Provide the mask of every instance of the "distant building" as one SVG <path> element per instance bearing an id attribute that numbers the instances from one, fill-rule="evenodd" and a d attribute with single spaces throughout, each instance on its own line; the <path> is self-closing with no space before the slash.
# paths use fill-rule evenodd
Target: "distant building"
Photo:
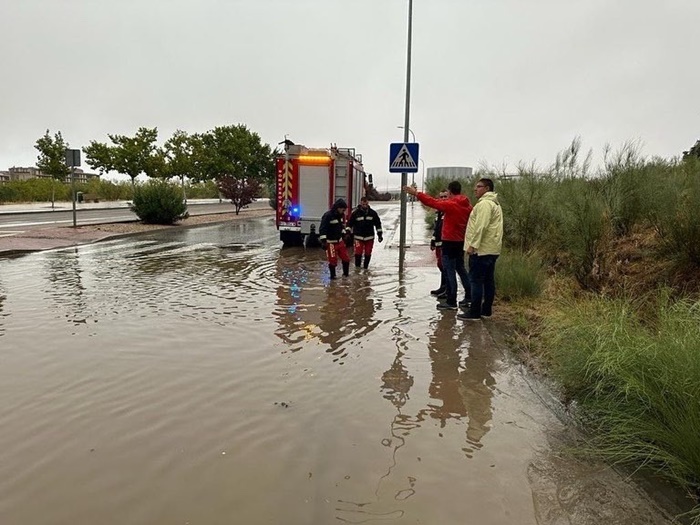
<path id="1" fill-rule="evenodd" d="M 50 178 L 50 175 L 45 174 L 35 167 L 12 167 L 6 172 L 0 172 L 2 174 L 9 174 L 7 179 L 0 175 L 0 182 L 11 181 L 24 181 L 36 178 Z M 79 168 L 75 168 L 74 171 L 75 181 L 78 183 L 86 183 L 90 180 L 95 178 L 99 179 L 100 174 L 88 173 Z M 70 176 L 63 182 L 70 183 Z"/>
<path id="2" fill-rule="evenodd" d="M 456 167 L 428 167 L 427 170 L 426 180 L 429 181 L 435 178 L 442 178 L 451 180 L 460 179 L 470 179 L 473 175 L 473 167 L 464 167 L 458 166 Z"/>
<path id="3" fill-rule="evenodd" d="M 9 182 L 10 178 L 10 175 L 8 171 L 0 171 L 0 183 L 7 182 Z"/>

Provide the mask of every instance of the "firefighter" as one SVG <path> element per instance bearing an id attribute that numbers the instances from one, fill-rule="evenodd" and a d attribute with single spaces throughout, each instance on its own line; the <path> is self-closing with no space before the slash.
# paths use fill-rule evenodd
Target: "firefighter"
<path id="1" fill-rule="evenodd" d="M 344 240 L 346 232 L 345 223 L 345 214 L 347 210 L 347 203 L 341 198 L 336 201 L 329 211 L 325 212 L 322 217 L 319 229 L 319 239 L 321 246 L 325 249 L 327 256 L 331 279 L 336 279 L 336 268 L 339 257 L 342 262 L 344 276 L 348 276 L 350 260 Z"/>
<path id="2" fill-rule="evenodd" d="M 359 205 L 353 212 L 348 222 L 348 227 L 351 231 L 354 239 L 354 248 L 355 266 L 359 268 L 362 263 L 362 258 L 364 254 L 364 268 L 367 269 L 370 262 L 376 229 L 377 237 L 380 244 L 383 240 L 383 234 L 380 219 L 376 211 L 370 208 L 367 197 L 362 197 Z"/>

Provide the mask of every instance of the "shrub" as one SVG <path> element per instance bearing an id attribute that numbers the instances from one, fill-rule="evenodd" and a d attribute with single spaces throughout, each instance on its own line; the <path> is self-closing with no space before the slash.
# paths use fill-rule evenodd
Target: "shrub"
<path id="1" fill-rule="evenodd" d="M 178 186 L 159 180 L 152 180 L 145 184 L 136 187 L 133 202 L 131 209 L 143 222 L 150 224 L 172 224 L 187 217 L 187 207 L 182 198 L 182 190 Z"/>
<path id="2" fill-rule="evenodd" d="M 645 162 L 641 156 L 639 144 L 632 142 L 627 142 L 616 153 L 611 153 L 608 147 L 605 152 L 605 170 L 599 182 L 602 196 L 609 210 L 609 218 L 612 231 L 617 237 L 629 234 L 635 225 L 639 224 L 644 217 L 648 204 L 653 198 L 658 188 L 650 180 L 656 178 L 652 175 L 659 171 L 657 166 Z"/>
<path id="3" fill-rule="evenodd" d="M 495 189 L 504 212 L 504 242 L 508 246 L 524 252 L 535 248 L 554 226 L 554 217 L 552 207 L 549 202 L 554 180 L 552 176 L 539 174 L 531 169 L 520 168 L 517 179 L 505 179 L 498 181 Z"/>
<path id="4" fill-rule="evenodd" d="M 554 201 L 557 203 L 552 206 L 557 227 L 549 231 L 549 235 L 544 244 L 547 253 L 563 252 L 565 263 L 583 288 L 595 288 L 594 270 L 599 258 L 603 240 L 607 230 L 606 207 L 594 185 L 582 178 L 569 178 L 560 180 L 554 186 Z"/>
<path id="5" fill-rule="evenodd" d="M 649 213 L 651 223 L 659 234 L 664 252 L 682 263 L 700 266 L 700 222 L 697 217 L 700 209 L 700 159 L 688 158 L 687 160 L 672 167 L 664 177 L 658 177 L 657 186 L 662 187 Z"/>
<path id="6" fill-rule="evenodd" d="M 510 300 L 521 298 L 539 296 L 543 288 L 546 276 L 543 263 L 539 255 L 533 252 L 527 253 L 516 251 L 506 251 L 499 256 L 496 266 L 495 276 L 499 298 Z"/>

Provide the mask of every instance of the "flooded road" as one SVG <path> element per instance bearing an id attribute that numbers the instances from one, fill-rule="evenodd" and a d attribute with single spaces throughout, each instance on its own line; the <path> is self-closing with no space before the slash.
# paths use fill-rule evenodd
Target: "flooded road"
<path id="1" fill-rule="evenodd" d="M 127 238 L 0 261 L 0 523 L 4 525 L 123 524 L 325 524 L 336 523 L 461 524 L 666 523 L 659 512 L 633 488 L 604 466 L 579 463 L 560 452 L 565 429 L 527 374 L 494 343 L 491 322 L 463 324 L 450 312 L 439 312 L 428 293 L 440 280 L 427 244 L 422 208 L 410 205 L 405 278 L 398 279 L 398 204 L 376 204 L 385 226 L 385 242 L 376 246 L 369 271 L 351 269 L 351 276 L 330 282 L 322 250 L 281 249 L 272 220 L 261 219 Z"/>

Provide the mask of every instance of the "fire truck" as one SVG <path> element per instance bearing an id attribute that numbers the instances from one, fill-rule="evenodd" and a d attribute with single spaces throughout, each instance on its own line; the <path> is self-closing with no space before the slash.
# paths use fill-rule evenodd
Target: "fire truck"
<path id="1" fill-rule="evenodd" d="M 285 141 L 285 152 L 276 159 L 276 223 L 283 246 L 318 246 L 318 232 L 322 215 L 331 208 L 332 204 L 339 198 L 343 198 L 348 204 L 346 220 L 364 194 L 365 182 L 365 174 L 362 162 L 362 156 L 356 153 L 354 148 L 339 148 L 334 145 L 328 148 L 310 148 Z"/>

